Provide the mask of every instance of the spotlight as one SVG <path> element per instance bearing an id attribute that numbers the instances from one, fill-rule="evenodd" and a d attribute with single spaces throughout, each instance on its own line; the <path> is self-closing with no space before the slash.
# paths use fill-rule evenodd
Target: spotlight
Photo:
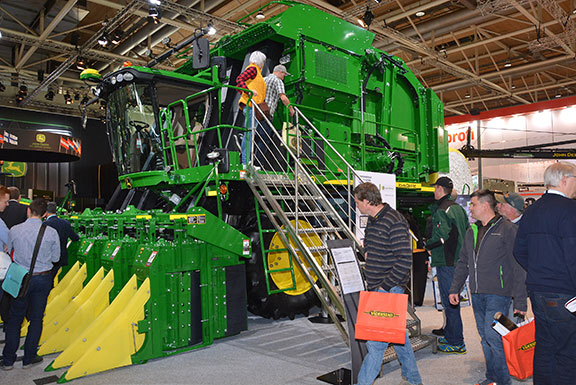
<path id="1" fill-rule="evenodd" d="M 88 98 L 89 97 L 85 95 L 82 99 L 80 103 L 84 105 L 88 103 L 91 100 Z"/>
<path id="2" fill-rule="evenodd" d="M 69 105 L 74 103 L 74 101 L 71 96 L 67 91 L 64 95 L 63 94 L 65 104 Z"/>
<path id="3" fill-rule="evenodd" d="M 149 2 L 151 5 L 155 5 L 157 6 L 161 4 L 161 0 L 149 0 Z"/>
<path id="4" fill-rule="evenodd" d="M 106 108 L 106 102 L 105 100 L 101 100 L 100 103 L 100 108 L 101 110 L 105 110 Z"/>
<path id="5" fill-rule="evenodd" d="M 78 58 L 76 63 L 76 67 L 77 69 L 82 71 L 86 69 L 86 63 L 84 59 L 85 58 L 79 57 Z"/>
<path id="6" fill-rule="evenodd" d="M 362 20 L 367 27 L 369 27 L 371 24 L 374 18 L 374 16 L 372 12 L 370 10 L 368 6 L 367 5 L 366 10 L 362 18 Z"/>
<path id="7" fill-rule="evenodd" d="M 79 101 L 80 99 L 80 94 L 76 93 L 74 96 L 74 100 Z"/>
<path id="8" fill-rule="evenodd" d="M 149 13 L 148 17 L 154 24 L 158 24 L 159 23 L 162 16 L 162 13 L 160 8 L 151 6 L 149 9 Z"/>
<path id="9" fill-rule="evenodd" d="M 261 20 L 265 18 L 265 16 L 263 12 L 261 11 L 263 10 L 259 10 L 256 16 L 256 20 L 257 19 Z"/>
<path id="10" fill-rule="evenodd" d="M 105 47 L 107 46 L 109 42 L 107 33 L 105 31 L 99 39 L 98 37 L 98 44 L 103 47 Z"/>
<path id="11" fill-rule="evenodd" d="M 25 96 L 20 93 L 18 93 L 15 97 L 17 103 L 18 101 L 18 103 L 23 101 L 24 97 Z"/>
<path id="12" fill-rule="evenodd" d="M 217 31 L 215 27 L 210 23 L 209 22 L 207 29 L 207 35 L 215 35 Z"/>
<path id="13" fill-rule="evenodd" d="M 2 83 L 0 83 L 0 92 L 4 92 L 6 89 L 5 85 Z"/>
<path id="14" fill-rule="evenodd" d="M 49 101 L 53 101 L 55 94 L 53 90 L 49 89 L 46 94 L 45 97 L 45 99 Z"/>
<path id="15" fill-rule="evenodd" d="M 115 45 L 116 45 L 120 43 L 123 36 L 124 35 L 123 31 L 119 30 L 112 36 L 111 43 Z"/>
<path id="16" fill-rule="evenodd" d="M 19 93 L 24 93 L 22 94 L 27 95 L 27 86 L 23 85 L 22 86 L 21 84 Z"/>

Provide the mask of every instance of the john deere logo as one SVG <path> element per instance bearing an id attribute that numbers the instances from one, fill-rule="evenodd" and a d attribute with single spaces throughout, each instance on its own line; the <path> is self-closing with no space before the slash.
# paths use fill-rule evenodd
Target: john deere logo
<path id="1" fill-rule="evenodd" d="M 1 170 L 2 172 L 7 174 L 8 176 L 15 177 L 21 177 L 26 175 L 27 168 L 26 163 L 20 162 L 9 162 L 5 161 L 2 165 Z"/>
<path id="2" fill-rule="evenodd" d="M 369 314 L 369 315 L 374 317 L 389 318 L 399 317 L 399 315 L 391 312 L 374 311 L 373 309 L 373 311 L 365 312 L 365 314 Z"/>
<path id="3" fill-rule="evenodd" d="M 525 351 L 532 349 L 535 347 L 536 341 L 534 341 L 520 347 L 518 350 Z"/>
<path id="4" fill-rule="evenodd" d="M 36 141 L 40 143 L 44 143 L 46 140 L 46 138 L 44 134 L 37 134 L 36 137 Z"/>

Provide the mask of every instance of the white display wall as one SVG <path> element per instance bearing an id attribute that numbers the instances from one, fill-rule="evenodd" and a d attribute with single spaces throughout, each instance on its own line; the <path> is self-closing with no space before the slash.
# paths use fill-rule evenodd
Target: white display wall
<path id="1" fill-rule="evenodd" d="M 576 104 L 556 109 L 549 109 L 516 115 L 497 117 L 446 125 L 449 136 L 449 147 L 459 149 L 467 143 L 468 127 L 471 127 L 471 145 L 478 149 L 478 126 L 480 126 L 481 138 L 481 148 L 487 150 L 510 148 L 571 140 L 576 140 Z M 552 160 L 498 159 L 484 159 L 482 161 L 482 172 L 483 178 L 493 178 L 511 180 L 523 183 L 541 183 L 543 179 L 543 173 L 546 167 L 556 161 Z M 478 160 L 469 162 L 472 173 L 478 174 Z M 576 143 L 564 145 L 556 145 L 547 148 L 576 148 Z"/>

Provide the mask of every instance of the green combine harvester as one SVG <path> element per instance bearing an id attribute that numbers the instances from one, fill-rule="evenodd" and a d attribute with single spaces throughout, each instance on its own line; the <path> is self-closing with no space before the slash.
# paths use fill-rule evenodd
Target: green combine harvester
<path id="1" fill-rule="evenodd" d="M 216 339 L 239 333 L 247 328 L 247 311 L 268 318 L 293 318 L 318 305 L 332 321 L 345 314 L 338 278 L 326 245 L 329 240 L 349 239 L 359 257 L 363 247 L 357 237 L 352 189 L 359 170 L 396 174 L 398 207 L 420 212 L 432 195 L 425 186 L 433 173 L 448 170 L 448 139 L 443 126 L 443 105 L 432 90 L 424 88 L 401 60 L 371 47 L 375 34 L 307 5 L 291 2 L 274 2 L 284 4 L 285 11 L 253 26 L 244 24 L 241 33 L 221 38 L 210 51 L 203 31 L 174 49 L 187 62 L 173 72 L 153 68 L 172 51 L 143 67 L 128 66 L 103 77 L 97 87 L 97 96 L 107 104 L 106 123 L 120 184 L 106 211 L 87 211 L 71 218 L 83 239 L 69 259 L 73 265 L 53 291 L 45 320 L 54 325 L 41 337 L 41 355 L 62 351 L 47 370 L 70 366 L 59 382 L 120 366 L 124 366 L 209 345 Z M 284 64 L 292 75 L 285 79 L 286 93 L 297 112 L 293 118 L 281 103 L 270 124 L 276 129 L 266 138 L 238 111 L 239 94 L 235 79 L 247 65 L 249 55 L 257 49 L 268 57 L 263 73 L 268 74 L 276 64 Z M 252 130 L 251 155 L 264 143 L 257 168 L 253 156 L 242 166 L 240 144 L 246 131 Z M 419 322 L 408 326 L 415 338 L 419 336 Z M 340 321 L 334 323 L 347 341 L 347 331 Z"/>

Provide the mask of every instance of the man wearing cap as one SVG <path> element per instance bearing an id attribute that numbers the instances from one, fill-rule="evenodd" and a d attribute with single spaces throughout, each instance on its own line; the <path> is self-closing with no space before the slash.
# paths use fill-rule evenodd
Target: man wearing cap
<path id="1" fill-rule="evenodd" d="M 293 116 L 295 112 L 288 98 L 285 93 L 285 87 L 283 82 L 285 77 L 290 75 L 284 65 L 278 65 L 274 67 L 273 72 L 264 78 L 266 86 L 266 92 L 265 103 L 269 106 L 270 112 L 269 119 L 272 121 L 280 99 L 289 110 L 290 116 Z M 256 151 L 255 155 L 258 162 L 262 167 L 263 157 L 267 150 L 267 147 L 271 140 L 272 136 L 272 127 L 264 120 L 261 122 L 263 129 L 261 133 L 263 139 L 256 142 Z"/>
<path id="2" fill-rule="evenodd" d="M 444 337 L 439 339 L 438 351 L 453 354 L 465 354 L 466 350 L 463 337 L 463 328 L 459 304 L 451 305 L 449 301 L 449 290 L 453 279 L 455 267 L 463 242 L 465 234 L 469 226 L 469 221 L 465 210 L 450 198 L 453 188 L 453 183 L 450 178 L 442 176 L 434 184 L 434 196 L 437 202 L 430 207 L 432 215 L 431 223 L 432 227 L 431 235 L 426 243 L 426 247 L 431 253 L 431 266 L 436 268 L 439 290 L 446 321 Z"/>
<path id="3" fill-rule="evenodd" d="M 520 195 L 514 192 L 510 192 L 508 193 L 495 193 L 495 198 L 498 203 L 496 206 L 498 213 L 519 227 L 524 210 L 524 200 Z M 524 282 L 526 278 L 526 272 L 523 268 L 516 269 L 516 274 L 518 274 L 518 279 L 520 279 Z M 512 305 L 508 316 L 523 316 L 524 314 L 515 312 Z"/>
<path id="4" fill-rule="evenodd" d="M 518 194 L 514 192 L 511 192 L 503 194 L 496 193 L 495 196 L 497 202 L 497 209 L 500 214 L 512 222 L 518 225 L 522 217 L 524 210 L 524 201 L 522 197 Z"/>

